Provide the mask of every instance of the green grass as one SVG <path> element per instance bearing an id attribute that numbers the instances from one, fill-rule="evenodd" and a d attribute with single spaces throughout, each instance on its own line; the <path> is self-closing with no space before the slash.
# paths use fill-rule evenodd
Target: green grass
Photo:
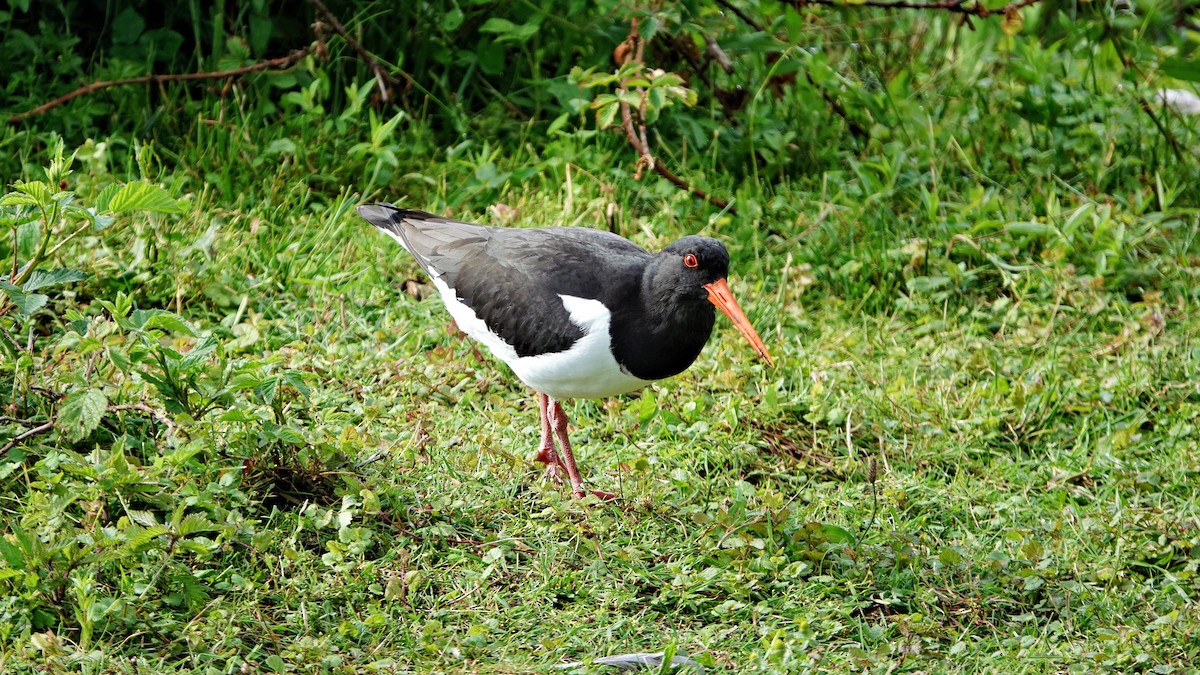
<path id="1" fill-rule="evenodd" d="M 175 431 L 138 412 L 115 413 L 80 443 L 33 444 L 5 464 L 6 518 L 65 546 L 46 562 L 69 580 L 54 601 L 55 577 L 17 585 L 4 609 L 9 635 L 4 662 L 99 671 L 228 669 L 243 661 L 265 669 L 538 671 L 561 661 L 674 646 L 710 666 L 739 671 L 928 669 L 961 672 L 1044 672 L 1182 668 L 1196 655 L 1197 477 L 1197 318 L 1181 297 L 1133 303 L 1086 280 L 1038 270 L 1054 293 L 982 303 L 911 304 L 890 314 L 862 314 L 836 298 L 766 241 L 758 265 L 735 240 L 735 288 L 780 364 L 774 371 L 755 361 L 726 324 L 687 373 L 616 401 L 570 403 L 583 469 L 595 486 L 621 493 L 612 504 L 573 500 L 565 488 L 543 480 L 533 462 L 537 407 L 501 365 L 478 361 L 466 341 L 449 333 L 437 299 L 416 300 L 400 291 L 416 264 L 336 202 L 327 211 L 249 227 L 223 227 L 201 251 L 177 252 L 199 276 L 176 275 L 186 317 L 222 338 L 211 365 L 238 373 L 299 373 L 305 392 L 284 383 L 270 405 L 255 388 L 227 395 L 200 419 L 175 414 Z M 107 387 L 110 401 L 160 403 L 145 382 L 67 346 L 43 354 L 69 370 L 95 362 L 88 384 Z M 162 523 L 177 507 L 210 521 L 182 551 L 167 533 L 139 540 L 136 513 Z M 53 635 L 30 627 L 29 606 L 64 612 Z M 105 529 L 125 548 L 111 564 L 92 538 Z M 92 301 L 89 334 L 120 333 Z M 222 217 L 193 211 L 197 234 Z M 162 336 L 184 351 L 198 339 Z M 273 421 L 295 432 L 271 440 Z"/>
<path id="2" fill-rule="evenodd" d="M 106 160 L 86 145 L 68 185 L 88 207 L 113 180 L 161 184 L 182 204 L 180 215 L 131 209 L 102 231 L 87 229 L 44 265 L 87 271 L 88 278 L 53 288 L 39 311 L 4 310 L 0 443 L 49 420 L 56 428 L 11 445 L 0 458 L 0 670 L 7 672 L 552 672 L 557 663 L 672 648 L 719 672 L 1184 673 L 1200 658 L 1200 313 L 1200 249 L 1192 163 L 1168 166 L 1160 128 L 1114 86 L 1120 74 L 1103 48 L 1088 60 L 985 32 L 958 61 L 922 69 L 916 56 L 884 91 L 863 87 L 845 92 L 881 128 L 863 147 L 814 122 L 787 149 L 815 162 L 810 172 L 772 163 L 773 182 L 739 176 L 705 155 L 685 172 L 715 194 L 734 195 L 738 214 L 718 213 L 660 180 L 631 181 L 634 160 L 619 138 L 574 132 L 502 146 L 479 134 L 443 151 L 421 118 L 388 132 L 369 113 L 335 116 L 318 107 L 263 111 L 242 99 L 211 102 L 163 121 L 176 135 Z M 701 358 L 685 373 L 622 398 L 566 403 L 582 471 L 592 486 L 621 494 L 617 501 L 576 500 L 535 465 L 537 405 L 511 373 L 448 329 L 449 318 L 407 254 L 352 213 L 355 204 L 381 198 L 483 221 L 499 201 L 516 208 L 515 227 L 559 223 L 603 228 L 608 204 L 616 204 L 622 234 L 652 249 L 693 231 L 725 239 L 733 255 L 732 288 L 779 365 L 761 364 L 723 317 Z M 30 259 L 35 227 L 4 237 L 0 260 Z M 798 101 L 761 99 L 763 126 Z M 893 63 L 870 52 L 851 64 L 868 71 Z M 1056 116 L 1089 105 L 1098 111 L 1075 124 Z M 1185 120 L 1171 120 L 1171 132 L 1195 142 Z M 22 152 L 32 157 L 42 136 L 31 133 Z M 947 94 L 938 106 L 922 105 L 931 90 Z M 980 142 L 982 128 L 1001 130 L 995 143 Z M 1080 72 L 1093 74 L 1094 91 L 1078 86 Z"/>

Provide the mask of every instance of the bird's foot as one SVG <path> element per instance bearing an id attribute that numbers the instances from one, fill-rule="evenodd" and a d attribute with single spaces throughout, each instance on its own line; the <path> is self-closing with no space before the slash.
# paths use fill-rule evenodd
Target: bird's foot
<path id="1" fill-rule="evenodd" d="M 557 483 L 562 483 L 566 481 L 567 477 L 565 470 L 560 464 L 554 463 L 548 463 L 546 468 L 543 474 L 543 478 L 551 480 Z"/>
<path id="2" fill-rule="evenodd" d="M 579 499 L 583 499 L 588 492 L 603 501 L 611 501 L 617 499 L 618 495 L 608 492 L 600 490 L 589 490 L 587 491 L 575 491 L 574 496 Z"/>
<path id="3" fill-rule="evenodd" d="M 548 464 L 543 474 L 544 478 L 561 484 L 569 481 L 565 468 L 559 464 Z M 604 501 L 608 501 L 615 500 L 619 495 L 601 490 L 579 490 L 572 492 L 576 498 L 582 499 L 589 493 Z"/>

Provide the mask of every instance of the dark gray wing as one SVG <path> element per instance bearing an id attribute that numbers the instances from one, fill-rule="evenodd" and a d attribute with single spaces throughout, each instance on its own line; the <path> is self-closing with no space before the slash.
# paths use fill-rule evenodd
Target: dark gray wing
<path id="1" fill-rule="evenodd" d="M 521 357 L 564 351 L 584 334 L 563 306 L 560 294 L 611 302 L 634 301 L 640 287 L 640 273 L 652 256 L 646 251 L 613 233 L 579 228 L 543 228 L 531 229 L 486 227 L 447 219 L 424 212 L 397 208 L 389 204 L 359 207 L 358 211 L 367 221 L 395 235 L 430 275 L 440 279 Z"/>
<path id="2" fill-rule="evenodd" d="M 486 245 L 491 228 L 452 220 L 418 210 L 400 209 L 389 203 L 382 203 L 377 205 L 366 205 L 358 207 L 357 212 L 367 221 L 397 238 L 428 274 L 441 278 L 452 288 L 461 266 L 475 256 Z"/>

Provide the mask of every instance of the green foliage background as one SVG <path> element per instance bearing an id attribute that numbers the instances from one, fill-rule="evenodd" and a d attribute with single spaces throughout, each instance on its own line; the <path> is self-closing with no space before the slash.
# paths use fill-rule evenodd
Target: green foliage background
<path id="1" fill-rule="evenodd" d="M 1041 3 L 1005 14 L 999 1 L 947 11 L 765 1 L 328 2 L 328 10 L 396 81 L 381 81 L 315 3 L 9 0 L 0 10 L 0 178 L 0 522 L 0 671 L 107 672 L 544 672 L 563 662 L 666 648 L 727 672 L 1186 672 L 1197 657 L 1199 361 L 1196 120 L 1161 101 L 1161 89 L 1191 92 L 1199 78 L 1193 10 L 1187 3 Z M 736 292 L 781 366 L 773 371 L 745 356 L 724 325 L 694 368 L 618 403 L 572 402 L 585 470 L 597 486 L 622 492 L 616 503 L 578 502 L 530 468 L 532 413 L 518 382 L 447 333 L 436 300 L 424 299 L 415 265 L 352 216 L 356 203 L 384 199 L 468 219 L 520 226 L 611 226 L 650 249 L 697 230 L 728 241 Z M 647 135 L 657 162 L 733 208 L 715 208 L 642 167 L 620 128 L 620 102 L 645 90 Z M 20 115 L 92 81 L 239 69 L 317 44 L 295 67 L 192 82 L 160 81 L 94 90 L 37 114 Z M 634 21 L 645 44 L 644 67 L 613 62 Z"/>

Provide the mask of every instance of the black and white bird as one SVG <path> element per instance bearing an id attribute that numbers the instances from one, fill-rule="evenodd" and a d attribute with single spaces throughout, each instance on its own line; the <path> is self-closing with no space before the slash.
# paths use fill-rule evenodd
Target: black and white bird
<path id="1" fill-rule="evenodd" d="M 400 243 L 428 274 L 459 329 L 485 345 L 493 355 L 508 364 L 519 379 L 537 392 L 541 416 L 541 439 L 537 457 L 553 475 L 564 469 L 577 498 L 586 495 L 568 438 L 567 417 L 558 401 L 568 398 L 604 398 L 642 388 L 650 382 L 678 374 L 693 363 L 710 336 L 715 320 L 714 306 L 722 310 L 763 359 L 773 364 L 764 344 L 730 292 L 726 280 L 730 258 L 726 248 L 716 239 L 688 235 L 654 255 L 614 233 L 580 228 L 501 228 L 470 224 L 384 203 L 360 206 L 357 213 Z M 610 492 L 590 491 L 603 499 L 615 497 Z"/>

